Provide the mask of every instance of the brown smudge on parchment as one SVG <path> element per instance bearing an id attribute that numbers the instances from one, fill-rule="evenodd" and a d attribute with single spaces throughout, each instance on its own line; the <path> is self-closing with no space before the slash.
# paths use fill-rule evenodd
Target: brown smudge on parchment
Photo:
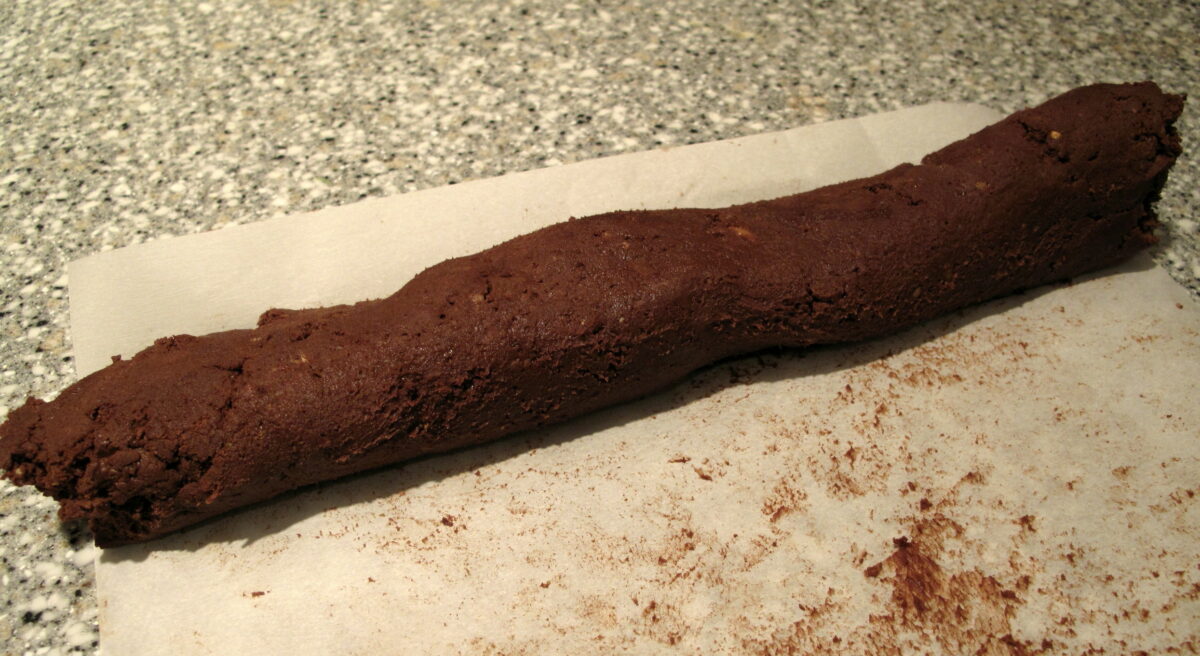
<path id="1" fill-rule="evenodd" d="M 923 653 L 972 654 L 991 656 L 1021 656 L 1051 652 L 1055 644 L 1050 639 L 1032 640 L 1017 638 L 1013 621 L 1029 583 L 1029 577 L 1000 576 L 973 568 L 956 569 L 946 564 L 948 552 L 961 548 L 965 528 L 949 516 L 935 511 L 927 516 L 910 518 L 905 535 L 893 538 L 889 556 L 863 568 L 863 575 L 875 582 L 877 608 L 859 625 L 845 623 L 845 604 L 833 595 L 802 607 L 804 618 L 760 636 L 743 638 L 744 652 L 764 655 L 839 654 L 896 654 Z"/>
<path id="2" fill-rule="evenodd" d="M 934 645 L 948 653 L 993 654 L 1033 654 L 1052 647 L 1049 641 L 1036 645 L 1014 638 L 1012 622 L 1016 609 L 1022 602 L 1018 591 L 1001 583 L 995 576 L 973 569 L 950 571 L 938 561 L 946 540 L 960 538 L 964 528 L 942 514 L 914 522 L 910 536 L 895 538 L 893 553 L 882 561 L 868 568 L 866 574 L 873 573 L 890 592 L 886 613 L 870 617 L 871 635 L 865 639 L 883 653 L 901 649 L 906 634 L 920 636 L 922 640 L 909 646 L 915 649 L 922 643 Z"/>

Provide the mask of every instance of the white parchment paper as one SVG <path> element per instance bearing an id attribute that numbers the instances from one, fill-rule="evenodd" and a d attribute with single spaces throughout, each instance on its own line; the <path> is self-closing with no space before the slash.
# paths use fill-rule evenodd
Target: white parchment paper
<path id="1" fill-rule="evenodd" d="M 666 393 L 547 430 L 318 487 L 241 511 L 151 544 L 106 550 L 98 561 L 102 647 L 109 654 L 650 653 L 875 653 L 888 650 L 969 653 L 1197 648 L 1200 613 L 1199 456 L 1192 386 L 1200 376 L 1200 313 L 1185 292 L 1144 259 L 1116 272 L 987 304 L 884 340 L 846 347 L 755 357 L 705 370 Z M 999 118 L 979 106 L 942 104 L 747 138 L 609 158 L 462 184 L 109 252 L 71 263 L 72 331 L 81 375 L 168 334 L 248 326 L 266 308 L 315 306 L 387 295 L 424 267 L 566 218 L 621 208 L 722 205 L 788 194 L 907 162 Z"/>

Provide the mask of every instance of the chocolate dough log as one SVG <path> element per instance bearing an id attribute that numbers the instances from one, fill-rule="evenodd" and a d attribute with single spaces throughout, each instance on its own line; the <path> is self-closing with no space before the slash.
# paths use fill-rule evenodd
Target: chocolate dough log
<path id="1" fill-rule="evenodd" d="M 85 377 L 48 403 L 31 398 L 0 427 L 0 465 L 17 484 L 32 484 L 59 501 L 62 519 L 86 518 L 102 547 L 145 540 L 298 487 L 550 424 L 650 393 L 717 359 L 775 346 L 800 347 L 881 336 L 964 306 L 1116 263 L 1153 241 L 1151 205 L 1181 147 L 1172 127 L 1184 100 L 1144 83 L 1084 87 L 1022 112 L 926 157 L 919 166 L 903 165 L 880 175 L 783 198 L 722 209 L 616 212 L 561 223 L 428 269 L 389 298 L 318 310 L 268 310 L 255 329 L 165 338 L 133 357 Z"/>

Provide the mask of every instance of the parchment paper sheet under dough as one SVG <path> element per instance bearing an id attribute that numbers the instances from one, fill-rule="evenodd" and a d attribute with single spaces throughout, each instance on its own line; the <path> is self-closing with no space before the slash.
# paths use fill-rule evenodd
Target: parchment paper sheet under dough
<path id="1" fill-rule="evenodd" d="M 106 550 L 98 561 L 102 647 L 109 654 L 664 653 L 1015 653 L 1200 649 L 1200 454 L 1194 384 L 1200 377 L 1200 312 L 1183 289 L 1143 258 L 1116 272 L 971 309 L 885 340 L 852 346 L 755 357 L 704 370 L 669 392 L 548 430 L 327 485 L 270 502 L 147 545 Z M 574 215 L 631 207 L 715 206 L 787 194 L 911 161 L 998 118 L 979 106 L 941 104 L 749 138 L 610 158 L 442 188 L 100 254 L 70 265 L 73 340 L 81 375 L 164 334 L 248 326 L 268 306 L 320 306 L 388 294 L 425 266 Z"/>

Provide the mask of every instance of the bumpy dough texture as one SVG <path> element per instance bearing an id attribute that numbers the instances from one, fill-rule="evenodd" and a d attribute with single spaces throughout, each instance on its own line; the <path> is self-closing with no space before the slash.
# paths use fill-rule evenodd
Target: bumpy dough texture
<path id="1" fill-rule="evenodd" d="M 389 298 L 328 309 L 266 312 L 255 329 L 165 338 L 133 357 L 88 376 L 48 403 L 31 398 L 0 427 L 0 465 L 17 484 L 31 484 L 60 501 L 63 520 L 86 518 L 102 547 L 145 540 L 298 487 L 552 423 L 647 394 L 721 358 L 775 346 L 796 347 L 864 339 L 892 332 L 964 306 L 1113 264 L 1152 242 L 1153 203 L 1181 146 L 1171 126 L 1184 100 L 1144 83 L 1083 87 L 1008 118 L 913 165 L 798 195 L 722 209 L 617 212 L 568 221 L 427 269 Z"/>

